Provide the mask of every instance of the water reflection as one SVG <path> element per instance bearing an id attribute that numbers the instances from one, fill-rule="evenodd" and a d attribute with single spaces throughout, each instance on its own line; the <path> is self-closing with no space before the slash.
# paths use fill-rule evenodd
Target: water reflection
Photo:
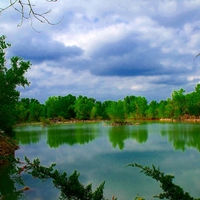
<path id="1" fill-rule="evenodd" d="M 23 144 L 31 144 L 31 143 L 35 144 L 39 142 L 41 138 L 41 133 L 37 131 L 30 131 L 28 132 L 21 132 L 16 136 L 20 139 L 20 143 Z"/>
<path id="2" fill-rule="evenodd" d="M 71 146 L 75 144 L 79 144 L 84 145 L 82 144 L 88 143 L 95 139 L 97 136 L 98 131 L 96 127 L 95 129 L 95 126 L 86 126 L 79 124 L 81 125 L 74 127 L 76 126 L 56 126 L 47 130 L 47 142 L 51 148 L 58 148 L 60 145 L 67 144 Z"/>
<path id="3" fill-rule="evenodd" d="M 113 148 L 119 147 L 120 150 L 123 150 L 125 146 L 124 142 L 125 142 L 126 139 L 133 139 L 137 141 L 139 143 L 143 143 L 147 141 L 148 139 L 148 130 L 146 129 L 142 129 L 138 126 L 115 126 L 117 127 L 112 127 L 109 130 L 108 137 L 109 135 L 109 140 L 111 143 Z"/>
<path id="4" fill-rule="evenodd" d="M 169 123 L 167 126 L 163 124 L 163 128 L 161 131 L 161 135 L 163 136 L 167 136 L 170 143 L 172 143 L 175 150 L 180 150 L 184 151 L 188 148 L 190 147 L 195 148 L 200 152 L 200 125 L 198 124 L 186 124 L 176 123 L 178 124 L 173 124 L 169 125 Z"/>
<path id="5" fill-rule="evenodd" d="M 139 193 L 147 199 L 151 199 L 152 195 L 158 194 L 160 190 L 156 182 L 143 175 L 139 174 L 138 170 L 123 167 L 127 164 L 135 162 L 149 166 L 152 164 L 159 167 L 168 174 L 172 174 L 176 176 L 176 181 L 189 192 L 196 196 L 200 196 L 199 189 L 200 182 L 198 178 L 200 175 L 200 171 L 198 167 L 200 165 L 199 152 L 189 147 L 193 147 L 199 149 L 200 140 L 199 136 L 200 128 L 200 124 L 156 123 L 142 122 L 140 125 L 111 127 L 113 126 L 103 126 L 103 123 L 85 124 L 75 124 L 53 125 L 43 128 L 40 126 L 18 128 L 17 133 L 21 148 L 16 152 L 16 156 L 23 159 L 25 155 L 32 159 L 38 156 L 41 160 L 43 165 L 49 166 L 52 163 L 56 162 L 59 171 L 65 171 L 70 174 L 75 169 L 81 173 L 81 180 L 84 184 L 93 183 L 95 189 L 102 181 L 106 180 L 105 193 L 105 197 L 109 199 L 114 193 L 120 200 L 133 199 Z M 35 183 L 35 179 L 27 180 L 27 185 L 34 189 L 32 191 L 38 194 L 30 194 L 31 191 L 28 192 L 30 199 L 36 198 L 54 200 L 59 195 L 51 189 L 52 185 L 45 185 L 43 190 L 41 189 L 43 184 Z M 173 151 L 172 143 L 175 150 L 188 148 L 186 152 L 178 151 Z M 43 191 L 47 192 L 49 197 L 44 197 Z M 26 143 L 31 145 L 21 145 Z"/>
<path id="6" fill-rule="evenodd" d="M 12 174 L 13 166 L 12 164 L 0 166 L 0 175 L 1 179 L 0 184 L 0 199 L 12 200 L 16 200 L 21 198 L 23 196 L 22 191 L 18 190 L 17 189 L 15 185 L 15 180 L 12 179 Z M 3 180 L 5 181 L 2 181 Z"/>
<path id="7" fill-rule="evenodd" d="M 48 127 L 43 128 L 39 125 L 35 126 L 20 127 L 16 129 L 18 133 L 17 134 L 21 144 L 35 144 L 39 142 L 43 135 L 47 140 L 47 144 L 52 148 L 58 148 L 60 145 L 67 144 L 71 146 L 77 144 L 83 145 L 90 142 L 94 140 L 98 137 L 101 132 L 108 138 L 113 148 L 118 148 L 122 151 L 125 147 L 125 140 L 133 139 L 139 143 L 147 143 L 149 135 L 157 133 L 164 137 L 168 137 L 168 142 L 172 143 L 175 150 L 180 150 L 184 151 L 190 147 L 195 148 L 200 152 L 200 124 L 165 123 L 146 123 L 136 126 L 119 126 L 111 127 L 113 126 L 104 127 L 99 123 L 93 123 L 89 124 L 79 123 L 81 124 L 65 125 L 52 125 Z"/>
<path id="8" fill-rule="evenodd" d="M 24 145 L 25 144 L 29 144 L 33 143 L 34 144 L 38 143 L 41 139 L 43 133 L 45 133 L 45 129 L 43 128 L 39 125 L 35 125 L 31 126 L 20 126 L 17 128 L 16 129 L 17 133 L 17 137 L 20 141 L 20 143 Z"/>

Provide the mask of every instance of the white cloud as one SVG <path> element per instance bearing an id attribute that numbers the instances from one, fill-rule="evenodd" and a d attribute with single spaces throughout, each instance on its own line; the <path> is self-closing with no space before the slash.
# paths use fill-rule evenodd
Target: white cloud
<path id="1" fill-rule="evenodd" d="M 200 6 L 200 2 L 197 0 L 184 0 L 183 3 L 184 6 L 188 9 L 195 9 Z"/>
<path id="2" fill-rule="evenodd" d="M 77 45 L 79 47 L 83 48 L 88 56 L 93 50 L 107 43 L 107 42 L 111 42 L 116 41 L 123 38 L 124 37 L 130 32 L 131 28 L 131 26 L 121 23 L 119 24 L 111 25 L 107 27 L 97 29 L 93 28 L 89 30 L 83 30 L 78 29 L 76 25 L 71 25 L 71 29 L 70 33 L 64 33 L 59 35 L 55 35 L 54 38 L 56 40 L 63 43 L 67 46 Z"/>
<path id="3" fill-rule="evenodd" d="M 33 0 L 39 10 L 45 11 L 52 7 L 52 13 L 48 14 L 48 19 L 53 22 L 58 20 L 64 16 L 63 21 L 56 26 L 51 26 L 38 23 L 34 23 L 34 28 L 43 31 L 39 34 L 31 29 L 30 21 L 25 21 L 21 28 L 16 27 L 21 18 L 13 18 L 15 11 L 11 9 L 1 15 L 1 21 L 0 28 L 3 34 L 6 34 L 9 42 L 14 45 L 26 38 L 40 38 L 34 41 L 39 41 L 43 38 L 43 47 L 46 43 L 46 49 L 50 48 L 51 40 L 55 40 L 65 44 L 67 47 L 75 45 L 86 51 L 78 57 L 68 58 L 64 55 L 62 59 L 48 63 L 42 59 L 42 63 L 33 65 L 27 75 L 33 86 L 26 92 L 37 97 L 48 95 L 71 93 L 94 96 L 95 97 L 100 96 L 105 99 L 117 99 L 131 94 L 145 96 L 148 98 L 162 99 L 170 95 L 171 90 L 180 86 L 192 89 L 195 85 L 199 71 L 198 64 L 198 60 L 192 61 L 193 57 L 200 52 L 199 46 L 200 40 L 199 33 L 200 29 L 198 13 L 194 12 L 194 16 L 188 15 L 187 14 L 200 8 L 200 2 L 194 0 L 174 1 L 161 0 L 151 1 L 141 0 L 125 1 L 115 0 L 108 1 L 96 0 L 92 1 L 80 0 L 61 0 L 54 3 L 47 3 L 45 0 L 43 5 L 40 0 Z M 148 46 L 146 53 L 152 53 L 152 59 L 144 63 L 147 64 L 157 59 L 162 69 L 159 71 L 160 75 L 154 74 L 148 75 L 144 69 L 145 77 L 143 73 L 133 77 L 124 77 L 124 74 L 116 76 L 101 76 L 95 75 L 97 70 L 113 70 L 118 67 L 120 72 L 128 69 L 123 66 L 127 65 L 131 68 L 132 60 L 141 57 L 141 52 L 144 52 Z M 100 59 L 94 60 L 91 55 L 102 47 L 106 48 L 113 44 L 128 38 L 124 44 L 123 48 L 130 49 L 122 55 L 118 52 L 117 56 L 112 56 L 108 59 L 104 54 Z M 177 82 L 172 85 L 168 80 L 173 80 L 173 73 L 166 75 L 164 70 L 171 68 L 176 71 Z M 137 52 L 131 49 L 130 44 L 137 44 Z M 45 88 L 49 89 L 46 94 L 41 90 Z M 46 38 L 44 35 L 48 35 L 48 42 L 44 43 Z M 37 48 L 40 48 L 41 43 L 36 43 Z M 133 69 L 141 70 L 139 66 Z M 180 25 L 178 19 L 182 20 Z M 146 66 L 147 71 L 151 69 Z M 119 45 L 115 47 L 121 49 Z M 161 83 L 161 79 L 166 80 Z M 92 63 L 92 67 L 88 66 Z M 184 73 L 179 69 L 183 69 Z"/>
<path id="4" fill-rule="evenodd" d="M 158 10 L 160 15 L 169 16 L 173 14 L 175 14 L 175 13 L 177 9 L 177 1 L 175 0 L 169 0 L 171 1 L 165 0 L 161 0 L 160 2 L 159 0 Z"/>

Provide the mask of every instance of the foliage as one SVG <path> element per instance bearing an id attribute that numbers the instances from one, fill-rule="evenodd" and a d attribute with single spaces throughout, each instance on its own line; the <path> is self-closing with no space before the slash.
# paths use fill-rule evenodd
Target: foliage
<path id="1" fill-rule="evenodd" d="M 38 121 L 42 118 L 58 118 L 59 116 L 65 119 L 73 119 L 75 118 L 79 120 L 97 120 L 101 119 L 105 120 L 110 119 L 115 123 L 122 123 L 128 119 L 133 119 L 137 120 L 144 119 L 155 119 L 168 118 L 180 120 L 188 117 L 197 118 L 200 116 L 200 84 L 197 84 L 194 91 L 190 93 L 185 93 L 185 89 L 176 90 L 172 91 L 171 98 L 167 98 L 167 100 L 162 100 L 159 102 L 152 100 L 149 104 L 145 97 L 137 96 L 126 96 L 123 100 L 113 101 L 109 100 L 102 102 L 98 101 L 93 98 L 89 98 L 85 96 L 81 96 L 76 97 L 70 94 L 66 96 L 53 96 L 48 98 L 44 105 L 39 103 L 37 99 L 22 98 L 16 106 L 17 110 L 17 119 L 18 123 L 23 122 Z"/>
<path id="2" fill-rule="evenodd" d="M 95 103 L 96 100 L 92 98 L 89 98 L 85 96 L 82 96 L 80 95 L 75 102 L 74 109 L 75 107 L 76 117 L 77 119 L 84 120 L 90 119 L 92 108 L 94 107 Z"/>
<path id="3" fill-rule="evenodd" d="M 40 121 L 41 122 L 43 126 L 51 125 L 51 121 L 49 119 L 41 118 Z"/>
<path id="4" fill-rule="evenodd" d="M 135 199 L 133 200 L 146 200 L 142 197 L 139 196 L 135 197 Z"/>
<path id="5" fill-rule="evenodd" d="M 157 108 L 158 104 L 154 99 L 153 102 L 152 100 L 148 106 L 147 111 L 146 109 L 146 114 L 147 118 L 152 119 L 156 119 L 158 115 L 158 109 Z"/>
<path id="6" fill-rule="evenodd" d="M 126 117 L 125 114 L 126 116 L 126 112 L 125 103 L 122 101 L 120 100 L 116 102 L 112 102 L 110 105 L 107 109 L 108 116 L 111 118 L 114 123 L 122 123 L 124 122 Z"/>
<path id="7" fill-rule="evenodd" d="M 134 102 L 135 110 L 134 112 L 133 112 L 136 118 L 141 118 L 145 117 L 145 113 L 147 108 L 147 101 L 145 97 L 142 97 L 140 96 L 136 98 Z"/>
<path id="8" fill-rule="evenodd" d="M 179 200 L 177 199 L 184 200 L 199 200 L 200 198 L 198 199 L 191 197 L 189 193 L 184 191 L 181 187 L 173 183 L 172 181 L 174 177 L 175 176 L 170 175 L 166 175 L 153 165 L 152 164 L 152 168 L 146 167 L 143 166 L 136 163 L 132 163 L 134 164 L 129 164 L 128 166 L 140 168 L 142 170 L 139 172 L 143 172 L 146 175 L 160 182 L 160 186 L 163 191 L 164 192 L 160 194 L 153 197 L 155 197 L 160 199 L 164 199 L 165 198 L 171 200 Z"/>
<path id="9" fill-rule="evenodd" d="M 26 62 L 21 59 L 22 58 L 17 57 L 13 57 L 10 59 L 11 63 L 11 67 L 9 68 L 6 67 L 7 62 L 6 61 L 6 54 L 5 52 L 8 47 L 10 47 L 10 44 L 5 42 L 6 37 L 1 35 L 0 40 L 0 106 L 0 130 L 3 130 L 6 134 L 11 135 L 13 132 L 13 126 L 16 122 L 16 105 L 19 99 L 20 93 L 17 89 L 18 85 L 24 87 L 30 83 L 28 81 L 24 76 L 26 72 L 30 67 L 30 62 Z"/>
<path id="10" fill-rule="evenodd" d="M 103 191 L 105 182 L 101 183 L 99 187 L 93 192 L 92 189 L 92 184 L 85 186 L 81 183 L 80 183 L 78 179 L 80 174 L 76 171 L 74 171 L 69 177 L 66 172 L 61 173 L 56 169 L 54 169 L 54 168 L 56 164 L 53 164 L 49 167 L 42 166 L 38 158 L 32 161 L 32 163 L 26 156 L 25 158 L 25 162 L 22 162 L 18 159 L 14 159 L 14 160 L 18 165 L 16 165 L 15 173 L 17 176 L 22 173 L 27 173 L 34 177 L 36 177 L 43 181 L 45 181 L 50 178 L 51 178 L 55 187 L 59 189 L 61 193 L 59 194 L 61 195 L 60 199 L 67 199 L 72 200 L 70 199 L 79 200 L 102 200 L 104 199 L 103 195 Z M 22 166 L 18 166 L 19 164 Z M 21 180 L 20 183 L 22 183 Z"/>
<path id="11" fill-rule="evenodd" d="M 100 101 L 96 101 L 93 107 L 92 108 L 91 112 L 90 113 L 90 119 L 101 119 L 102 117 L 102 103 Z"/>
<path id="12" fill-rule="evenodd" d="M 184 94 L 185 90 L 181 88 L 180 90 L 174 91 L 173 90 L 171 103 L 174 110 L 173 113 L 175 119 L 176 117 L 176 119 L 180 117 L 180 116 L 185 114 L 185 96 Z"/>

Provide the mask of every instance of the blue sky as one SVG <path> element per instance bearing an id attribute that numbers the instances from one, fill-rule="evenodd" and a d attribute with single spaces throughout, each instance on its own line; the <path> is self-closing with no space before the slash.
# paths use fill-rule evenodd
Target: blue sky
<path id="1" fill-rule="evenodd" d="M 101 101 L 122 99 L 128 95 L 142 96 L 146 97 L 148 101 L 155 100 L 165 100 L 170 96 L 172 91 L 182 88 L 189 92 L 193 91 L 196 85 L 200 80 L 200 57 L 193 59 L 200 51 L 200 1 L 196 0 L 128 0 L 124 1 L 118 0 L 95 0 L 91 1 L 81 0 L 60 0 L 54 3 L 49 3 L 44 0 L 32 0 L 37 11 L 45 12 L 52 7 L 52 12 L 46 16 L 50 22 L 55 23 L 63 19 L 59 24 L 53 26 L 46 24 L 41 24 L 33 19 L 33 28 L 41 32 L 39 33 L 32 29 L 30 20 L 24 20 L 22 26 L 17 26 L 20 22 L 20 15 L 11 8 L 3 12 L 0 16 L 1 21 L 0 26 L 1 34 L 7 35 L 7 41 L 13 45 L 8 52 L 8 56 L 16 55 L 26 60 L 30 60 L 32 64 L 31 68 L 26 75 L 31 83 L 29 87 L 21 91 L 21 97 L 35 98 L 43 102 L 50 96 L 64 96 L 70 94 L 77 96 L 82 95 L 94 98 Z M 4 4 L 0 3 L 0 7 L 5 7 L 6 3 Z"/>

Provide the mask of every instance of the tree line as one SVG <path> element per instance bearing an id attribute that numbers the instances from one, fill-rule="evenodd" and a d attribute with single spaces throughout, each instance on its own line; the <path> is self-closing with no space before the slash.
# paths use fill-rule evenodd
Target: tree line
<path id="1" fill-rule="evenodd" d="M 122 100 L 115 101 L 109 100 L 102 102 L 95 99 L 80 95 L 77 97 L 70 94 L 66 96 L 52 96 L 47 99 L 43 105 L 37 99 L 29 98 L 21 98 L 16 105 L 16 115 L 17 123 L 30 122 L 38 122 L 47 119 L 67 120 L 71 119 L 84 120 L 111 120 L 117 123 L 121 123 L 128 119 L 135 120 L 151 119 L 151 120 L 164 118 L 179 119 L 184 116 L 192 116 L 198 118 L 200 115 L 200 84 L 197 84 L 193 92 L 189 93 L 185 93 L 185 89 L 175 90 L 172 92 L 171 97 L 166 100 L 162 100 L 158 102 L 154 100 L 148 103 L 146 97 L 130 95 L 132 96 L 127 96 Z"/>

